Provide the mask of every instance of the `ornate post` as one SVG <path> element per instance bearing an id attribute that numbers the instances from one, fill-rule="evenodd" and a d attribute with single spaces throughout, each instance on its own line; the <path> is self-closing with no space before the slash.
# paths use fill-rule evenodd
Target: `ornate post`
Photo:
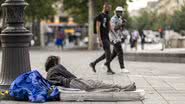
<path id="1" fill-rule="evenodd" d="M 6 0 L 2 5 L 5 11 L 5 22 L 6 26 L 5 28 L 0 35 L 2 44 L 2 65 L 0 71 L 0 89 L 7 89 L 15 78 L 21 74 L 27 72 L 31 70 L 30 66 L 29 49 L 30 43 L 32 36 L 32 35 L 24 26 L 24 10 L 25 8 L 28 4 L 23 0 Z"/>

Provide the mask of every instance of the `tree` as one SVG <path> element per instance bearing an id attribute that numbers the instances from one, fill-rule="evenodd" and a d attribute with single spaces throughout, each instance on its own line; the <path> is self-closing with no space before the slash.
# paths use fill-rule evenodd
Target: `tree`
<path id="1" fill-rule="evenodd" d="M 91 50 L 93 50 L 97 48 L 96 40 L 96 36 L 94 34 L 94 23 L 93 25 L 94 21 L 92 20 L 94 20 L 93 16 L 95 15 L 95 7 L 94 9 L 96 1 L 97 0 L 89 0 L 89 16 L 88 14 L 89 20 L 88 19 L 89 23 L 89 26 L 87 26 L 91 28 L 88 28 L 89 40 L 89 44 L 87 45 L 89 45 L 88 49 Z"/>
<path id="2" fill-rule="evenodd" d="M 79 23 L 87 23 L 88 21 L 88 4 L 89 0 L 64 0 L 64 8 L 69 14 L 69 15 L 73 16 L 76 22 Z M 109 2 L 111 4 L 113 9 L 111 14 L 113 14 L 113 12 L 117 5 L 118 6 L 123 6 L 127 11 L 127 2 L 128 0 L 98 0 L 94 0 L 95 4 L 95 15 L 100 12 L 102 11 L 102 7 L 105 1 L 106 3 L 106 1 Z M 129 0 L 130 1 L 131 1 L 133 0 Z"/>
<path id="3" fill-rule="evenodd" d="M 26 20 L 30 22 L 28 23 L 31 23 L 31 27 L 30 28 L 32 29 L 30 29 L 34 35 L 34 38 L 37 39 L 36 43 L 34 44 L 39 45 L 41 44 L 41 40 L 39 39 L 41 39 L 40 28 L 40 23 L 41 19 L 45 19 L 49 17 L 49 16 L 53 16 L 56 13 L 54 8 L 51 6 L 57 1 L 59 0 L 36 0 L 38 1 L 32 0 L 24 0 L 30 5 L 28 6 L 27 7 L 25 11 L 26 19 Z"/>
<path id="4" fill-rule="evenodd" d="M 180 32 L 181 30 L 185 30 L 185 6 L 181 8 L 182 9 L 175 12 L 173 18 L 172 16 L 173 20 L 172 19 L 173 23 L 172 21 L 172 27 L 175 31 Z"/>
<path id="5" fill-rule="evenodd" d="M 26 0 L 27 3 L 29 3 L 29 5 L 26 9 L 25 13 L 28 20 L 41 19 L 48 18 L 46 17 L 51 16 L 55 14 L 56 13 L 54 7 L 53 9 L 52 4 L 53 4 L 58 0 L 36 0 L 38 1 L 32 0 Z"/>
<path id="6" fill-rule="evenodd" d="M 154 30 L 159 30 L 157 29 L 161 28 L 171 27 L 172 22 L 172 18 L 171 18 L 172 16 L 165 13 L 159 14 L 158 14 L 155 12 L 150 12 L 150 13 L 147 11 L 141 11 L 140 14 L 140 16 L 134 17 L 132 17 L 131 25 L 131 29 L 132 28 L 140 30 L 149 30 L 147 29 Z"/>

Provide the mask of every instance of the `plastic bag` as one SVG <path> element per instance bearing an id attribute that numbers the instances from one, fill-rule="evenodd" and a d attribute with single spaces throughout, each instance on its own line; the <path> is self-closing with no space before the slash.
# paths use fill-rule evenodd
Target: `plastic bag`
<path id="1" fill-rule="evenodd" d="M 44 102 L 48 101 L 59 100 L 59 94 L 60 96 L 59 90 L 55 87 L 53 88 L 49 82 L 41 76 L 41 74 L 37 71 L 32 71 L 21 75 L 15 79 L 12 83 L 10 87 L 10 96 L 14 97 L 17 100 L 27 101 L 28 100 L 32 102 Z"/>

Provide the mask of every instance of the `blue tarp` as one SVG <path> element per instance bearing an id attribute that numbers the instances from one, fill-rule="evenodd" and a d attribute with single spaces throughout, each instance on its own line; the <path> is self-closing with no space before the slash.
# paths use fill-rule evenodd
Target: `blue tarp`
<path id="1" fill-rule="evenodd" d="M 59 100 L 59 91 L 56 87 L 52 87 L 50 83 L 45 79 L 43 78 L 39 72 L 35 70 L 35 71 L 28 72 L 24 74 L 21 75 L 15 79 L 12 83 L 10 87 L 10 96 L 14 97 L 17 100 L 29 101 L 34 102 L 40 102 L 40 103 L 48 101 Z"/>

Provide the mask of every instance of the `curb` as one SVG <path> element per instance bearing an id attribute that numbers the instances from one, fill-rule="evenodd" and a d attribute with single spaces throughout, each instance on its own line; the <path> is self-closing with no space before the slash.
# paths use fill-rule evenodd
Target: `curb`
<path id="1" fill-rule="evenodd" d="M 135 53 L 125 53 L 125 59 L 129 61 L 134 61 L 149 62 L 157 62 L 172 63 L 185 63 L 185 53 L 153 53 L 149 52 L 151 53 L 147 52 L 139 52 Z"/>

